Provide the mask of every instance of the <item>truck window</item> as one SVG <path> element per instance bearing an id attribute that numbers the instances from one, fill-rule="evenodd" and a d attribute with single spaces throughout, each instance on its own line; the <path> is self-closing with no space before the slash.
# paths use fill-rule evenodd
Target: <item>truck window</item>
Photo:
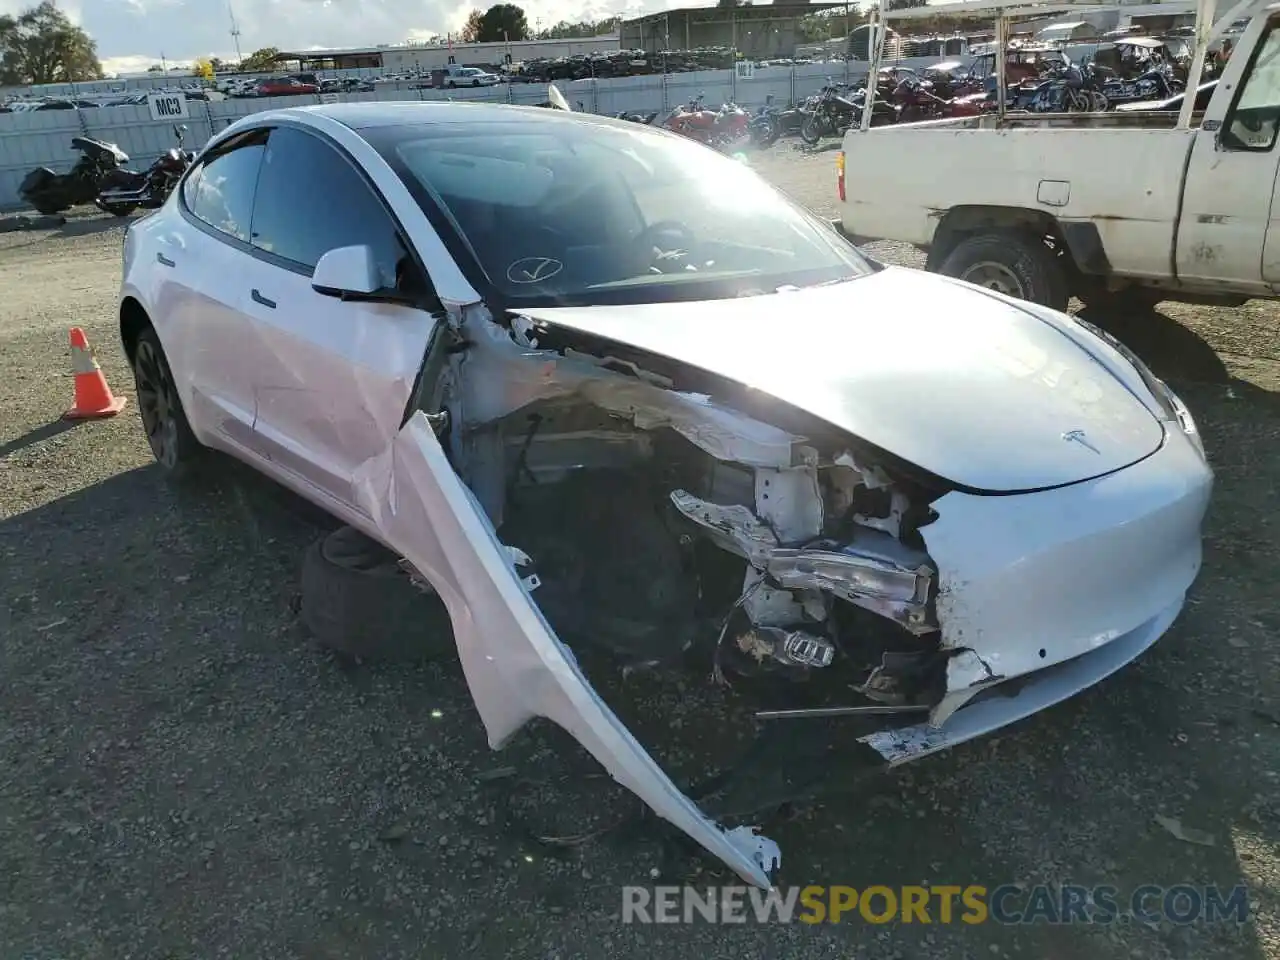
<path id="1" fill-rule="evenodd" d="M 1221 142 L 1225 149 L 1265 152 L 1273 149 L 1280 131 L 1280 30 L 1276 30 L 1280 23 L 1274 21 L 1269 24 L 1252 57 L 1225 124 Z"/>

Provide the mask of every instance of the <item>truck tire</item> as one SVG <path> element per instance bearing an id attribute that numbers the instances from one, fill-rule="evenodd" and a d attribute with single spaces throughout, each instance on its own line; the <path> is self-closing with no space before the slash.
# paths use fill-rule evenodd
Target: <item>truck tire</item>
<path id="1" fill-rule="evenodd" d="M 1061 311 L 1066 309 L 1069 297 L 1065 272 L 1056 254 L 1039 238 L 1029 233 L 991 232 L 968 237 L 956 245 L 945 258 L 939 268 L 939 273 Z"/>
<path id="2" fill-rule="evenodd" d="M 414 584 L 393 553 L 352 527 L 341 527 L 312 544 L 304 555 L 301 580 L 300 618 L 314 639 L 323 646 L 347 656 L 373 660 L 416 660 L 440 658 L 456 651 L 447 610 L 439 597 Z"/>

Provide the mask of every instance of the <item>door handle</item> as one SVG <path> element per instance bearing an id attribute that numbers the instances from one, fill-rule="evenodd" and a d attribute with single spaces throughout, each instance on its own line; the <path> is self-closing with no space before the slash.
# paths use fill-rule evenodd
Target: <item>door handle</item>
<path id="1" fill-rule="evenodd" d="M 267 298 L 260 293 L 258 289 L 254 288 L 251 292 L 251 297 L 253 301 L 270 309 L 275 309 L 277 305 L 275 301 Z"/>
<path id="2" fill-rule="evenodd" d="M 176 266 L 175 262 L 167 257 L 162 253 L 157 253 L 156 256 L 157 262 L 168 267 L 174 267 Z"/>

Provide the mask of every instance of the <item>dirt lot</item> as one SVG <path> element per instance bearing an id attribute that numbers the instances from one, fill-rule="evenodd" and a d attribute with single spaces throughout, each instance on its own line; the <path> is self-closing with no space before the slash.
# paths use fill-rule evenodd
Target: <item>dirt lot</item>
<path id="1" fill-rule="evenodd" d="M 71 398 L 66 327 L 84 325 L 114 388 L 132 397 L 131 380 L 117 346 L 114 307 L 122 238 L 119 223 L 86 217 L 55 231 L 0 236 L 0 958 L 417 957 L 831 957 L 1280 958 L 1280 609 L 1274 512 L 1280 467 L 1280 312 L 1271 303 L 1218 311 L 1167 305 L 1155 317 L 1099 318 L 1170 379 L 1197 415 L 1219 477 L 1202 574 L 1185 614 L 1149 656 L 1098 688 L 995 738 L 865 784 L 832 777 L 832 795 L 792 806 L 768 830 L 784 849 L 783 884 L 1028 883 L 1249 885 L 1253 921 L 1248 927 L 1130 923 L 1101 927 L 891 925 L 641 927 L 618 922 L 623 883 L 731 882 L 712 864 L 673 849 L 651 822 L 628 825 L 564 850 L 549 850 L 532 836 L 579 834 L 635 809 L 562 734 L 537 724 L 501 754 L 490 753 L 456 664 L 350 668 L 315 649 L 295 624 L 298 555 L 326 520 L 239 469 L 204 496 L 177 495 L 153 467 L 132 403 L 123 417 L 68 429 L 58 419 Z M 704 682 L 693 676 L 679 689 L 641 678 L 616 689 L 641 738 L 683 782 L 717 769 L 740 731 L 707 735 Z M 831 154 L 802 156 L 784 144 L 760 166 L 796 198 L 831 216 Z M 1213 835 L 1212 846 L 1181 842 L 1152 819 L 1159 814 Z M 793 733 L 791 754 L 842 729 Z M 875 248 L 885 259 L 914 262 L 899 250 Z"/>

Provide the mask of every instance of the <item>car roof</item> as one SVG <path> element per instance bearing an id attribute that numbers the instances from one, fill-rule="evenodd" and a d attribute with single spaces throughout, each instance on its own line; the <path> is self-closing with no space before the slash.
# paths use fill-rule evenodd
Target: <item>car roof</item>
<path id="1" fill-rule="evenodd" d="M 449 123 L 474 124 L 512 122 L 589 122 L 612 126 L 636 126 L 626 122 L 596 115 L 530 106 L 474 102 L 440 101 L 399 101 L 328 104 L 288 108 L 270 113 L 269 118 L 294 115 L 301 119 L 320 116 L 329 118 L 355 130 L 383 127 Z"/>

